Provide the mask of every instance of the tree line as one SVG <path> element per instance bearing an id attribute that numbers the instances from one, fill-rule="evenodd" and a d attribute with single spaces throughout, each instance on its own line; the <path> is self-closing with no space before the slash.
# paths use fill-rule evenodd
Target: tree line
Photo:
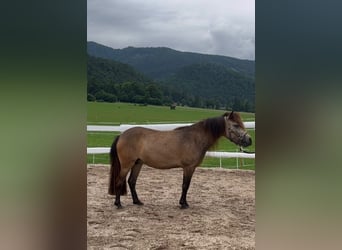
<path id="1" fill-rule="evenodd" d="M 233 96 L 225 98 L 223 93 L 219 96 L 216 94 L 210 96 L 210 92 L 203 91 L 203 88 L 207 89 L 212 87 L 217 88 L 217 86 L 205 86 L 206 82 L 202 82 L 203 86 L 199 86 L 189 81 L 198 74 L 197 70 L 190 71 L 187 78 L 184 72 L 179 75 L 174 76 L 174 80 L 180 83 L 185 82 L 184 87 L 179 84 L 175 84 L 171 81 L 159 82 L 153 80 L 138 72 L 131 66 L 111 60 L 88 56 L 88 62 L 87 71 L 88 75 L 87 96 L 88 101 L 111 102 L 130 102 L 145 105 L 170 105 L 174 103 L 178 105 L 184 105 L 194 107 L 224 109 L 233 109 L 239 111 L 245 111 L 254 112 L 254 104 L 245 96 Z"/>

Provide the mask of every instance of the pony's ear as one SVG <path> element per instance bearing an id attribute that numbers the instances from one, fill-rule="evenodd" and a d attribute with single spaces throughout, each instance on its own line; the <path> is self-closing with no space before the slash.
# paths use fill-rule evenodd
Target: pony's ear
<path id="1" fill-rule="evenodd" d="M 228 119 L 233 118 L 233 115 L 234 111 L 232 111 L 229 115 Z"/>

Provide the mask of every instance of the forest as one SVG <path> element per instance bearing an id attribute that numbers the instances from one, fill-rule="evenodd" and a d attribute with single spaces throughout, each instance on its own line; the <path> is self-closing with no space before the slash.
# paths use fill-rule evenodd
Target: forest
<path id="1" fill-rule="evenodd" d="M 116 50 L 99 47 L 100 53 L 96 50 L 94 53 L 107 59 L 93 56 L 88 53 L 88 62 L 87 66 L 88 80 L 88 101 L 109 102 L 130 102 L 145 105 L 169 105 L 174 104 L 184 106 L 220 109 L 232 109 L 238 111 L 254 112 L 255 108 L 255 82 L 252 69 L 249 62 L 241 62 L 237 59 L 231 59 L 233 63 L 237 60 L 237 64 L 231 64 L 230 60 L 217 56 L 210 60 L 193 60 L 194 53 L 184 53 L 165 48 L 134 50 L 136 54 L 133 55 L 131 49 L 126 59 L 129 63 L 125 63 L 112 59 Z M 170 62 L 176 62 L 177 57 L 184 63 L 179 63 L 175 66 Z M 153 69 L 153 65 L 157 65 L 156 58 L 160 58 L 159 66 Z M 139 64 L 143 58 L 147 58 L 143 67 Z M 124 58 L 121 51 L 119 58 Z M 145 53 L 150 53 L 153 52 L 150 57 Z M 163 54 L 155 56 L 158 52 Z M 192 57 L 187 59 L 187 55 Z M 207 55 L 203 55 L 205 59 Z"/>

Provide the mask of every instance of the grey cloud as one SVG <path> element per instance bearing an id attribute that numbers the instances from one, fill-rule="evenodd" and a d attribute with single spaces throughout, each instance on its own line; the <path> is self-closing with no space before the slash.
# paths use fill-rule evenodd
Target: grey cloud
<path id="1" fill-rule="evenodd" d="M 116 48 L 121 48 L 129 46 L 144 47 L 151 47 L 164 46 L 183 51 L 188 51 L 211 54 L 217 54 L 231 56 L 246 59 L 254 59 L 254 1 L 249 0 L 243 1 L 221 0 L 203 1 L 205 0 L 191 0 L 183 1 L 179 0 L 167 1 L 147 0 L 143 1 L 131 0 L 88 0 L 88 40 L 95 41 Z M 246 5 L 239 5 L 242 1 Z"/>

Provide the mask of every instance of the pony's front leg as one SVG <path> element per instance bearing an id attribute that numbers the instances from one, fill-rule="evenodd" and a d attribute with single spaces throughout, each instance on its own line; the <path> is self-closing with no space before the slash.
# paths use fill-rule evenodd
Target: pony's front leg
<path id="1" fill-rule="evenodd" d="M 195 169 L 194 167 L 192 168 L 184 168 L 183 171 L 183 179 L 182 190 L 182 194 L 179 203 L 182 206 L 179 208 L 184 209 L 185 209 L 189 207 L 188 203 L 186 198 L 187 194 L 190 184 L 193 173 Z"/>
<path id="2" fill-rule="evenodd" d="M 118 209 L 121 209 L 122 207 L 120 200 L 120 194 L 116 194 L 116 196 L 115 200 L 114 205 L 117 206 Z"/>

